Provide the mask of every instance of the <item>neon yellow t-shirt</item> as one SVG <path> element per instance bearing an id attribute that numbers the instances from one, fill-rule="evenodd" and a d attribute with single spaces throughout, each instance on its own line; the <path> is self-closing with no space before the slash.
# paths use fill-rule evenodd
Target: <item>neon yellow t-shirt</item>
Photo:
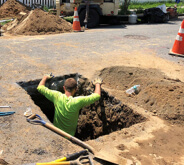
<path id="1" fill-rule="evenodd" d="M 83 107 L 92 104 L 100 99 L 100 95 L 96 93 L 94 93 L 88 96 L 84 96 L 72 97 L 73 96 L 68 97 L 64 94 L 58 91 L 53 90 L 49 89 L 43 85 L 37 87 L 37 90 L 42 94 L 49 100 L 54 103 L 55 111 L 54 120 L 53 124 L 57 127 L 73 136 L 75 135 L 75 133 L 77 125 L 79 113 L 79 110 Z"/>

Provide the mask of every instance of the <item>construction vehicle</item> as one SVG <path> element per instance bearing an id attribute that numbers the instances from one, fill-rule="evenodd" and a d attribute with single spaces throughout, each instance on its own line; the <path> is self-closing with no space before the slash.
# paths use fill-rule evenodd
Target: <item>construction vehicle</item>
<path id="1" fill-rule="evenodd" d="M 57 15 L 71 16 L 73 14 L 75 6 L 76 8 L 77 6 L 80 23 L 80 25 L 83 26 L 87 25 L 88 28 L 92 28 L 98 26 L 98 25 L 103 23 L 106 24 L 106 23 L 111 24 L 115 24 L 119 22 L 118 12 L 119 6 L 119 0 L 61 0 L 60 2 L 56 0 L 56 5 Z"/>

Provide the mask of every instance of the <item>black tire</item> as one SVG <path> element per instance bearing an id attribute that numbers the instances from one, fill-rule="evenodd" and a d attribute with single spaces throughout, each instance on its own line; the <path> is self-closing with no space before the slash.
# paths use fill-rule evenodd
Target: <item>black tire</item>
<path id="1" fill-rule="evenodd" d="M 109 19 L 108 24 L 113 25 L 119 25 L 120 24 L 120 20 L 119 19 L 114 17 L 114 18 Z"/>
<path id="2" fill-rule="evenodd" d="M 99 15 L 96 10 L 92 9 L 91 10 L 90 8 L 89 13 L 88 19 L 87 28 L 93 28 L 99 25 Z M 85 26 L 84 20 L 85 20 L 86 13 L 86 9 L 82 10 L 79 14 L 80 25 L 83 26 Z"/>

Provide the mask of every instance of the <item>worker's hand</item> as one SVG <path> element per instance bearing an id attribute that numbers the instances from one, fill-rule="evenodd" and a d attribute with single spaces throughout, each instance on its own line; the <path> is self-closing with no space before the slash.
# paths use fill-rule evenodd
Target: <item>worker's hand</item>
<path id="1" fill-rule="evenodd" d="M 53 78 L 55 76 L 51 74 L 53 73 L 49 74 L 45 74 L 44 77 L 44 78 L 49 79 Z"/>
<path id="2" fill-rule="evenodd" d="M 93 85 L 99 84 L 102 84 L 103 82 L 104 81 L 100 78 L 96 78 L 92 81 Z"/>
<path id="3" fill-rule="evenodd" d="M 38 86 L 44 85 L 45 86 L 47 80 L 52 78 L 55 77 L 51 74 L 53 73 L 49 74 L 45 74 L 40 82 Z"/>

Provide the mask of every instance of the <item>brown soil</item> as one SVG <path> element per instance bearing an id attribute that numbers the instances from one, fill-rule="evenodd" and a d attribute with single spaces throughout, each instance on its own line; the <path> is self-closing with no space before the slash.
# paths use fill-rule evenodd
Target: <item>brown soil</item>
<path id="1" fill-rule="evenodd" d="M 20 14 L 18 13 L 23 12 L 28 13 L 30 10 L 31 9 L 20 2 L 15 0 L 9 0 L 5 2 L 0 8 L 0 18 L 8 18 L 12 17 L 15 18 Z"/>
<path id="2" fill-rule="evenodd" d="M 151 164 L 165 165 L 163 164 L 172 165 L 176 162 L 183 162 L 183 148 L 184 142 L 182 138 L 183 134 L 182 128 L 184 123 L 183 120 L 183 114 L 184 100 L 183 91 L 184 83 L 178 79 L 173 79 L 169 78 L 163 73 L 156 69 L 143 69 L 136 67 L 115 66 L 113 67 L 105 68 L 99 72 L 99 76 L 104 80 L 103 88 L 107 90 L 112 95 L 117 97 L 121 102 L 140 114 L 141 114 L 147 118 L 147 122 L 140 123 L 127 128 L 122 129 L 120 132 L 114 132 L 107 136 L 100 137 L 94 142 L 90 140 L 90 144 L 94 146 L 97 150 L 99 147 L 99 153 L 106 155 L 107 160 L 110 156 L 109 153 L 112 153 L 117 156 L 119 160 L 117 162 L 120 164 L 140 164 L 144 165 Z M 136 95 L 128 96 L 125 92 L 126 90 L 136 84 L 140 84 L 141 88 L 140 92 Z M 158 116 L 164 119 L 163 121 L 156 116 Z"/>
<path id="3" fill-rule="evenodd" d="M 86 140 L 95 139 L 99 137 L 100 136 L 106 135 L 115 131 L 121 130 L 121 129 L 130 127 L 131 126 L 135 124 L 140 123 L 146 120 L 146 118 L 135 112 L 130 108 L 119 100 L 115 98 L 116 97 L 110 95 L 104 90 L 102 90 L 101 95 L 101 99 L 97 102 L 96 103 L 89 106 L 83 108 L 80 113 L 78 123 L 77 131 L 75 136 L 82 140 Z M 92 84 L 85 86 L 80 86 L 83 90 L 82 94 L 88 95 L 94 91 L 94 89 L 89 90 L 92 85 Z M 88 83 L 86 82 L 86 84 L 90 84 Z M 79 83 L 81 80 L 80 78 Z"/>
<path id="4" fill-rule="evenodd" d="M 146 165 L 147 164 L 152 164 L 152 160 L 154 160 L 154 163 L 160 165 L 172 165 L 176 163 L 177 164 L 174 158 L 177 158 L 179 163 L 180 156 L 181 157 L 182 156 L 182 152 L 178 152 L 183 150 L 184 140 L 176 137 L 180 137 L 182 134 L 182 127 L 176 127 L 169 129 L 166 133 L 164 129 L 162 129 L 153 133 L 153 134 L 155 137 L 146 142 L 142 140 L 138 140 L 137 143 L 139 146 L 139 148 L 135 149 L 135 148 L 130 150 L 128 154 L 126 152 L 122 152 L 126 150 L 126 148 L 125 147 L 117 146 L 120 151 L 121 149 L 122 153 L 120 155 L 121 157 L 125 157 L 130 159 L 133 157 L 131 156 L 137 155 L 137 159 L 142 162 L 142 164 Z M 171 143 L 172 145 L 172 150 L 171 147 Z M 143 156 L 143 155 L 147 155 L 148 156 Z M 182 162 L 181 165 L 183 164 Z"/>
<path id="5" fill-rule="evenodd" d="M 167 120 L 171 120 L 172 123 L 177 123 L 184 124 L 184 114 L 183 110 L 184 104 L 184 83 L 177 79 L 171 79 L 167 77 L 162 73 L 157 70 L 153 69 L 146 70 L 138 68 L 130 67 L 126 67 L 120 66 L 122 67 L 116 67 L 106 68 L 101 71 L 100 75 L 104 80 L 104 85 L 108 88 L 117 90 L 122 91 L 121 96 L 124 102 L 129 102 L 137 105 L 142 107 L 146 110 L 152 112 L 156 115 L 162 117 Z M 129 97 L 125 94 L 125 90 L 137 84 L 141 86 L 140 92 L 136 95 Z"/>
<path id="6" fill-rule="evenodd" d="M 30 11 L 28 15 L 22 16 L 7 24 L 5 25 L 3 29 L 9 34 L 14 35 L 35 35 L 50 34 L 54 34 L 68 32 L 72 32 L 72 27 L 71 23 L 68 22 L 63 19 L 58 17 L 59 16 L 52 15 L 40 9 L 36 9 L 34 10 Z"/>

